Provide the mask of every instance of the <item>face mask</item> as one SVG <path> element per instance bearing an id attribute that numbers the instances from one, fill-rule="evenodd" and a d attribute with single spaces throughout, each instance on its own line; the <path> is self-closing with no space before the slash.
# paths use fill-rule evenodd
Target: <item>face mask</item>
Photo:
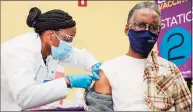
<path id="1" fill-rule="evenodd" d="M 52 45 L 51 46 L 51 54 L 54 58 L 59 59 L 65 58 L 69 56 L 70 56 L 72 49 L 72 43 L 68 43 L 64 41 L 63 41 L 58 38 L 60 41 L 59 45 L 60 46 L 56 47 Z"/>
<path id="2" fill-rule="evenodd" d="M 141 54 L 146 57 L 147 55 L 148 57 L 148 55 L 154 46 L 157 40 L 159 35 L 154 34 L 147 30 L 140 31 L 136 31 L 132 29 L 130 29 L 128 33 L 129 38 L 130 42 L 130 45 L 132 49 L 136 52 Z"/>

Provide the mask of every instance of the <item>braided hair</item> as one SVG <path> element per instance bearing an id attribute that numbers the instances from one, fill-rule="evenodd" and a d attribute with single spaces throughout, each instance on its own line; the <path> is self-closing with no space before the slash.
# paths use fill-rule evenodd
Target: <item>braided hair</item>
<path id="1" fill-rule="evenodd" d="M 40 9 L 36 8 L 38 7 L 34 7 L 30 9 L 29 14 L 27 17 L 27 21 L 26 22 L 29 27 L 33 27 L 36 33 L 39 33 L 37 34 L 42 35 L 43 32 L 47 30 L 55 30 L 57 31 L 61 29 L 70 28 L 75 26 L 76 24 L 76 23 L 68 13 L 61 10 L 56 9 L 52 10 L 49 11 L 42 14 L 41 13 Z"/>

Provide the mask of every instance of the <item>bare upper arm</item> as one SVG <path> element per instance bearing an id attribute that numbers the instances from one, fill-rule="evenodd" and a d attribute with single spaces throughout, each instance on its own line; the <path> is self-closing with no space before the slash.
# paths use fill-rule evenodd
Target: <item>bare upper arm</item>
<path id="1" fill-rule="evenodd" d="M 105 94 L 111 94 L 111 87 L 109 82 L 107 78 L 102 70 L 100 70 L 99 75 L 100 79 L 96 81 L 95 82 L 94 87 L 94 91 L 98 93 Z"/>

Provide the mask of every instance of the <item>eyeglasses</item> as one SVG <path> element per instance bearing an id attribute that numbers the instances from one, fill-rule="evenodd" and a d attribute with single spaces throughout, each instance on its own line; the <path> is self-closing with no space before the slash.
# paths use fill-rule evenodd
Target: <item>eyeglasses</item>
<path id="1" fill-rule="evenodd" d="M 150 24 L 143 22 L 131 22 L 132 25 L 133 23 L 135 30 L 139 31 L 143 30 L 147 30 L 146 29 L 148 26 L 148 30 L 153 33 L 155 34 L 159 34 L 160 30 L 161 30 L 161 26 L 156 24 Z"/>
<path id="2" fill-rule="evenodd" d="M 60 33 L 60 31 L 58 31 L 54 33 L 57 34 L 60 39 L 66 42 L 71 43 L 73 40 L 74 38 L 75 37 L 67 34 L 62 33 L 64 34 Z"/>

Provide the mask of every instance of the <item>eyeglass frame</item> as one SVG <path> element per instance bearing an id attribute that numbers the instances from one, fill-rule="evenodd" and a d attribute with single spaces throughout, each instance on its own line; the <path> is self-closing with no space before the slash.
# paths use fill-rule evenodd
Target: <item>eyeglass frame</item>
<path id="1" fill-rule="evenodd" d="M 148 30 L 153 33 L 156 34 L 160 35 L 159 34 L 161 29 L 161 25 L 155 24 L 149 24 L 145 22 L 129 22 L 126 26 L 128 25 L 129 26 L 134 25 L 135 30 L 139 31 L 143 31 L 141 30 L 137 30 L 136 28 L 136 24 L 143 23 L 145 24 L 145 28 L 142 30 L 146 30 L 147 26 L 148 28 Z M 152 28 L 149 28 L 153 25 L 154 25 L 158 26 L 158 30 L 159 28 L 158 32 L 154 33 L 156 32 L 152 32 L 150 29 Z M 129 25 L 130 23 L 132 25 Z"/>
<path id="2" fill-rule="evenodd" d="M 54 31 L 54 32 L 61 40 L 66 42 L 71 43 L 73 42 L 74 36 L 69 35 L 65 33 L 63 33 L 62 35 L 60 31 Z"/>

